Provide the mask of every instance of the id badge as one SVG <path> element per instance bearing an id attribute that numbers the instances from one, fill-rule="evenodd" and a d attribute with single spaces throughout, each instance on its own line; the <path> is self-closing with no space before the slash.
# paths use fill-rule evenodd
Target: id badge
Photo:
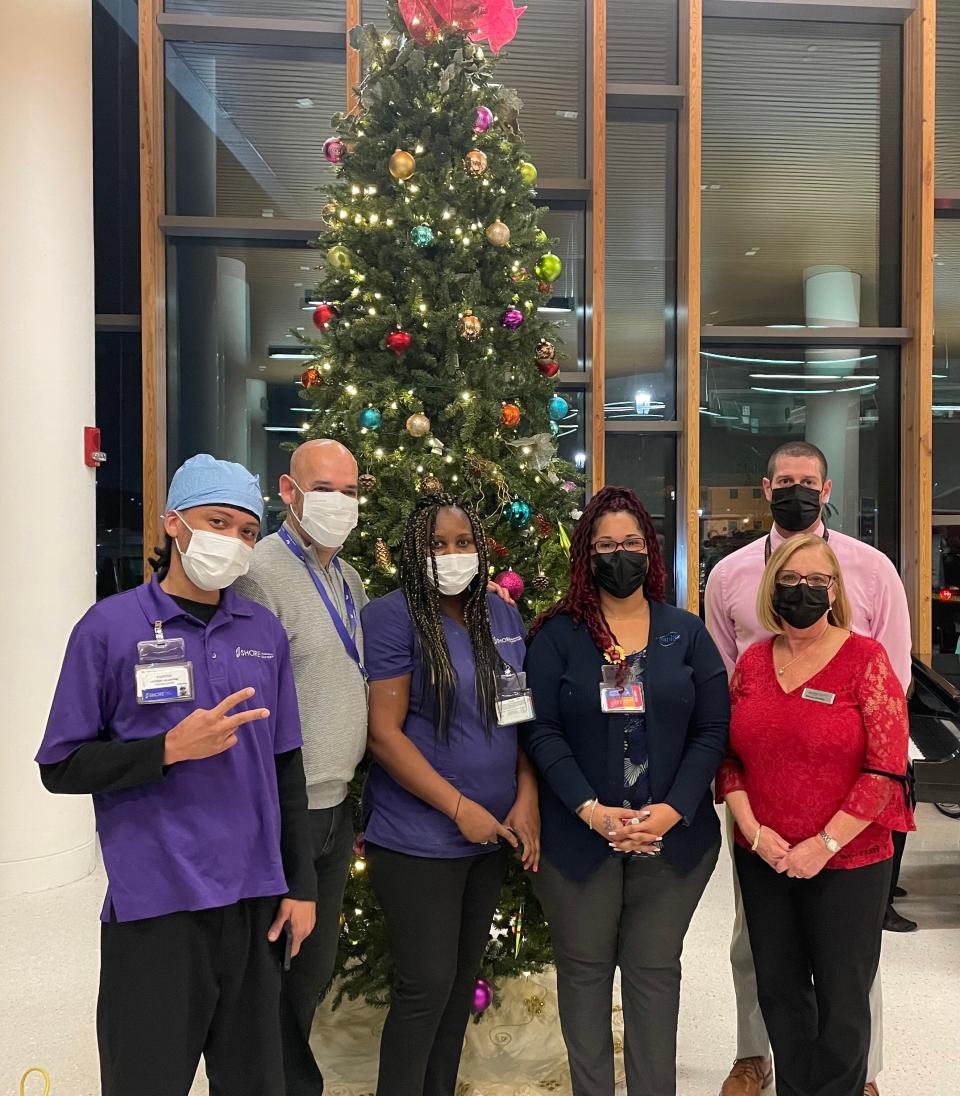
<path id="1" fill-rule="evenodd" d="M 616 666 L 603 666 L 603 682 L 599 685 L 601 709 L 604 713 L 628 715 L 645 712 L 644 693 L 642 682 L 626 680 L 620 687 L 616 683 Z"/>
<path id="2" fill-rule="evenodd" d="M 183 638 L 158 639 L 137 643 L 139 661 L 135 668 L 136 702 L 142 705 L 168 703 L 193 700 L 195 695 L 192 663 L 185 658 L 185 646 Z"/>
<path id="3" fill-rule="evenodd" d="M 495 704 L 498 726 L 509 726 L 533 720 L 535 716 L 532 693 L 526 686 L 526 676 L 524 672 L 514 672 L 510 670 L 501 674 L 498 680 L 497 696 Z"/>

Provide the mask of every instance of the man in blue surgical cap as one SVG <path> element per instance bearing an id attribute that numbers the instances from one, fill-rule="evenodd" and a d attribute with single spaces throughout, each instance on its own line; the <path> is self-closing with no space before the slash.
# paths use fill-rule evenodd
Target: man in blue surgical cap
<path id="1" fill-rule="evenodd" d="M 237 595 L 230 586 L 247 568 L 264 507 L 258 480 L 241 466 L 202 454 L 188 460 L 172 478 L 164 520 L 166 538 L 153 582 L 99 602 L 78 623 L 69 641 L 38 760 L 44 785 L 54 793 L 93 794 L 108 886 L 101 919 L 101 975 L 97 1022 L 103 1096 L 187 1096 L 202 1054 L 213 1093 L 222 1096 L 284 1096 L 279 1013 L 280 971 L 313 929 L 316 891 L 309 832 L 298 713 L 286 633 L 270 611 Z"/>

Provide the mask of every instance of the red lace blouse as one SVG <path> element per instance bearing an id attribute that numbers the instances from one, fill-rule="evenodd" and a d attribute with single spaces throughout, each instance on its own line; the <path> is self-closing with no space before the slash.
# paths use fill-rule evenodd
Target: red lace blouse
<path id="1" fill-rule="evenodd" d="M 905 696 L 881 644 L 853 633 L 825 668 L 789 694 L 781 689 L 774 665 L 772 639 L 755 644 L 740 659 L 731 683 L 730 754 L 717 772 L 716 789 L 718 801 L 736 789 L 747 791 L 755 818 L 794 845 L 820 832 L 839 809 L 871 823 L 828 862 L 828 868 L 854 868 L 882 861 L 892 855 L 891 830 L 910 831 L 916 827 L 901 782 L 863 772 L 866 768 L 901 774 L 906 770 L 909 729 Z M 832 704 L 802 696 L 806 689 L 835 696 Z M 735 840 L 744 847 L 749 844 L 738 830 Z"/>

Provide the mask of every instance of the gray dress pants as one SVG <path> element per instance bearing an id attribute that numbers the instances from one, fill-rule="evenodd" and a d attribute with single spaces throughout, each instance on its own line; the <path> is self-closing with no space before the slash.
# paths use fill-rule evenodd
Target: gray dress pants
<path id="1" fill-rule="evenodd" d="M 624 1026 L 624 1054 L 628 1096 L 676 1096 L 676 1051 L 683 940 L 690 922 L 716 864 L 720 842 L 685 876 L 663 859 L 611 857 L 583 882 L 572 881 L 544 859 L 533 884 L 550 926 L 557 973 L 560 1022 L 568 1054 L 574 1096 L 613 1096 L 615 1085 L 611 1009 L 615 970 L 620 967 Z"/>
<path id="2" fill-rule="evenodd" d="M 730 951 L 730 955 L 737 1009 L 737 1058 L 770 1057 L 770 1043 L 759 1004 L 756 974 L 737 872 L 734 864 L 733 873 L 735 919 Z M 879 970 L 870 990 L 871 1030 L 867 1077 L 871 1081 L 876 1080 L 883 1067 L 882 981 Z M 731 812 L 726 810 L 727 834 L 732 853 L 734 825 Z"/>

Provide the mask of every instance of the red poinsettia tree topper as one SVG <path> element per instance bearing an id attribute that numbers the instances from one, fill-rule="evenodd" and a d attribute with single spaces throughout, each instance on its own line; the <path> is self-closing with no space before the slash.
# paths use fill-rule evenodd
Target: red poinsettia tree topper
<path id="1" fill-rule="evenodd" d="M 487 40 L 495 55 L 516 36 L 519 18 L 527 7 L 515 8 L 512 0 L 399 0 L 400 13 L 412 37 L 421 44 L 425 44 L 440 34 L 452 31 L 466 32 L 472 42 Z"/>

